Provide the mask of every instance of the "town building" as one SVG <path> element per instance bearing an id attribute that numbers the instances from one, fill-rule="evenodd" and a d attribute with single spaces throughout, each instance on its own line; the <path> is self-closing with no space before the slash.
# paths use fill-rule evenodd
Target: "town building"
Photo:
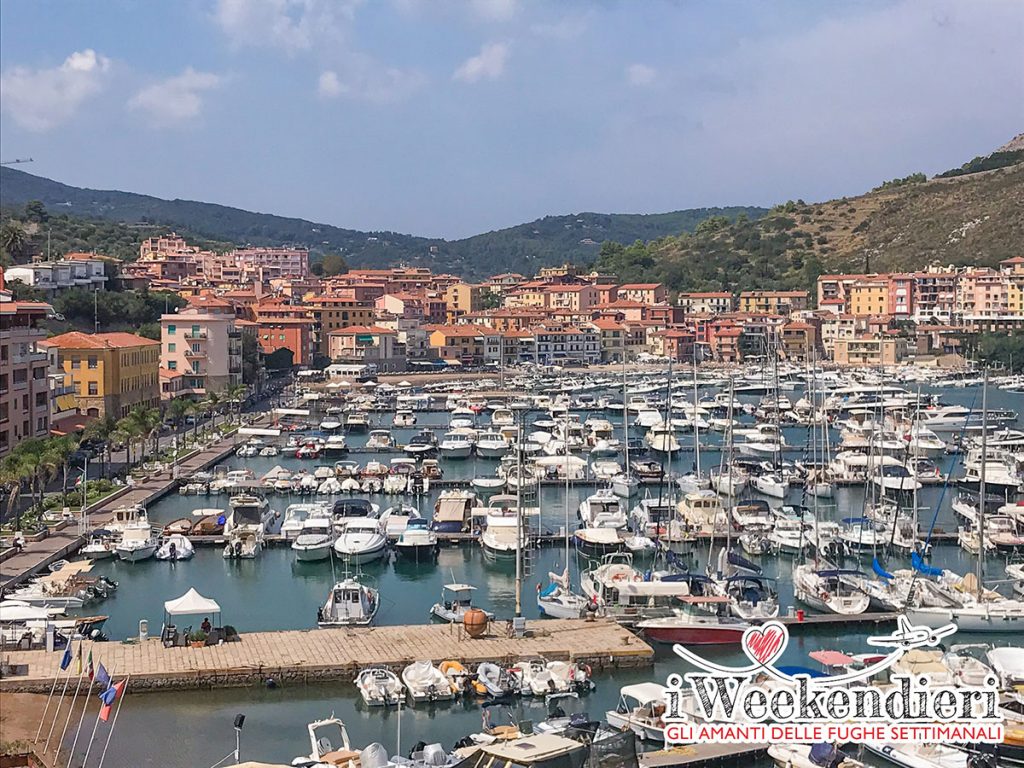
<path id="1" fill-rule="evenodd" d="M 332 362 L 345 363 L 375 364 L 382 370 L 404 370 L 406 359 L 398 343 L 398 331 L 378 326 L 350 326 L 343 329 L 332 331 L 329 336 L 330 357 Z"/>
<path id="2" fill-rule="evenodd" d="M 863 366 L 892 366 L 903 362 L 907 355 L 908 347 L 906 339 L 898 336 L 883 334 L 872 334 L 870 335 L 861 335 L 851 339 L 837 339 L 834 343 L 833 359 L 837 365 Z"/>
<path id="3" fill-rule="evenodd" d="M 106 273 L 106 260 L 98 258 L 89 258 L 88 255 L 74 254 L 75 258 L 67 258 L 56 261 L 34 263 L 9 267 L 4 272 L 4 278 L 7 283 L 17 281 L 43 292 L 49 297 L 73 288 L 84 288 L 90 290 L 99 290 L 104 288 L 108 279 Z"/>
<path id="4" fill-rule="evenodd" d="M 38 342 L 38 347 L 47 350 L 56 350 L 56 364 L 59 370 L 69 375 L 79 402 L 79 406 L 85 416 L 99 418 L 109 417 L 120 418 L 128 415 L 136 406 L 157 407 L 160 401 L 160 385 L 158 372 L 160 365 L 160 342 L 129 333 L 117 332 L 90 334 L 73 331 Z"/>
<path id="5" fill-rule="evenodd" d="M 237 327 L 234 312 L 229 302 L 219 300 L 223 307 L 207 302 L 208 306 L 200 308 L 191 305 L 178 313 L 161 315 L 161 342 L 160 369 L 168 374 L 161 379 L 161 396 L 165 399 L 182 396 L 202 397 L 211 392 L 221 392 L 242 383 L 242 331 Z M 180 382 L 175 380 L 175 375 L 183 377 Z"/>
<path id="6" fill-rule="evenodd" d="M 747 291 L 739 294 L 738 311 L 746 313 L 755 313 L 781 315 L 788 315 L 793 312 L 805 310 L 808 306 L 808 293 L 804 291 L 768 291 Z"/>
<path id="7" fill-rule="evenodd" d="M 48 357 L 45 351 L 39 346 L 45 338 L 45 331 L 40 325 L 53 310 L 47 303 L 15 301 L 0 279 L 0 456 L 6 455 L 23 439 L 46 436 L 50 433 L 51 385 L 48 373 Z"/>
<path id="8" fill-rule="evenodd" d="M 725 292 L 693 292 L 679 294 L 678 302 L 686 315 L 699 314 L 719 314 L 733 311 L 733 297 L 731 293 Z"/>

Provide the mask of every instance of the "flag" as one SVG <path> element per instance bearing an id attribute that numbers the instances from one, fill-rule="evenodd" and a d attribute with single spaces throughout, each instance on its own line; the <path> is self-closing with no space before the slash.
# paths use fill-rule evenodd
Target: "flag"
<path id="1" fill-rule="evenodd" d="M 105 722 L 108 720 L 112 708 L 117 699 L 122 693 L 127 680 L 123 680 L 107 688 L 108 689 L 99 695 L 102 702 L 102 706 L 98 717 Z"/>
<path id="2" fill-rule="evenodd" d="M 83 671 L 83 666 L 82 645 L 83 641 L 80 641 L 76 656 L 76 674 L 81 675 Z"/>
<path id="3" fill-rule="evenodd" d="M 95 673 L 93 661 L 93 656 L 91 649 L 88 656 L 87 669 L 88 678 L 89 678 L 91 682 L 94 678 Z"/>
<path id="4" fill-rule="evenodd" d="M 96 675 L 96 681 L 101 687 L 101 692 L 109 687 L 110 683 L 110 677 L 102 663 L 99 663 Z"/>
<path id="5" fill-rule="evenodd" d="M 72 659 L 71 643 L 69 642 L 62 657 L 60 664 L 60 670 L 66 670 L 70 666 Z"/>

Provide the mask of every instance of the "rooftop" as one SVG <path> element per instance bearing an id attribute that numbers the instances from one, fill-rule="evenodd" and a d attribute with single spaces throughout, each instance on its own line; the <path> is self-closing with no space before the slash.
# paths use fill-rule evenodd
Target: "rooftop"
<path id="1" fill-rule="evenodd" d="M 90 349 L 127 348 L 143 346 L 159 346 L 161 342 L 125 332 L 114 332 L 94 334 L 89 334 L 73 331 L 53 337 L 39 343 L 63 349 Z"/>

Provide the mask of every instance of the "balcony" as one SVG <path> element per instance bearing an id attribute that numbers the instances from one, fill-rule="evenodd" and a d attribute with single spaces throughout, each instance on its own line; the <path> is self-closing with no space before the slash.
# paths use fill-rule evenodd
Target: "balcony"
<path id="1" fill-rule="evenodd" d="M 195 351 L 197 350 L 187 349 L 185 352 L 185 357 L 191 359 L 206 358 L 208 353 L 204 350 Z"/>
<path id="2" fill-rule="evenodd" d="M 206 330 L 201 330 L 197 331 L 189 330 L 184 333 L 184 339 L 204 339 L 208 338 L 208 334 Z"/>

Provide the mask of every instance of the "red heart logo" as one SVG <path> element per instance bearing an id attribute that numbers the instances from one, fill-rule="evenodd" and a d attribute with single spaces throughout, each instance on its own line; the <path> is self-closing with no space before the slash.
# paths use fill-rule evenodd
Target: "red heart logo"
<path id="1" fill-rule="evenodd" d="M 785 626 L 775 622 L 759 628 L 752 628 L 747 630 L 743 638 L 743 646 L 748 657 L 762 665 L 766 665 L 780 655 L 786 646 L 788 639 L 788 632 Z"/>

